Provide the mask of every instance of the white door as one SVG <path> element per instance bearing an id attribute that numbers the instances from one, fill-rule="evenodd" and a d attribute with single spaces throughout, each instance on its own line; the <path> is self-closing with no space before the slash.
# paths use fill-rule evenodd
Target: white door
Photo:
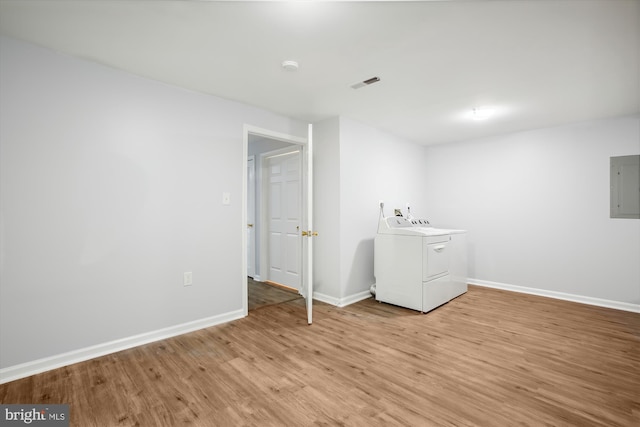
<path id="1" fill-rule="evenodd" d="M 268 227 L 268 264 L 269 268 L 268 279 L 301 291 L 301 257 L 302 253 L 300 228 L 302 207 L 301 202 L 302 185 L 301 180 L 301 163 L 300 150 L 296 147 L 292 151 L 265 157 L 265 171 L 267 175 L 268 190 L 267 203 Z"/>
<path id="2" fill-rule="evenodd" d="M 309 124 L 307 142 L 303 147 L 303 169 L 305 204 L 303 212 L 304 224 L 306 231 L 303 241 L 303 250 L 304 270 L 301 293 L 306 298 L 306 304 L 308 320 L 308 324 L 312 325 L 313 291 L 313 238 L 318 234 L 313 229 L 313 159 L 312 124 Z"/>
<path id="3" fill-rule="evenodd" d="M 256 253 L 255 238 L 256 234 L 255 219 L 255 156 L 249 156 L 247 164 L 247 276 L 254 278 L 256 273 Z"/>

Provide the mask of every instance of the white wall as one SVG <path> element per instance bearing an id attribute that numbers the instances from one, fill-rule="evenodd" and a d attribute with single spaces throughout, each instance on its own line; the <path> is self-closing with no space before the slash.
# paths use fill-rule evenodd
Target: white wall
<path id="1" fill-rule="evenodd" d="M 249 106 L 179 89 L 3 37 L 0 41 L 0 183 L 1 244 L 0 263 L 0 368 L 242 309 L 242 281 L 240 252 L 245 228 L 241 222 L 242 177 L 245 172 L 242 143 L 244 123 L 292 135 L 306 136 L 307 125 Z M 182 274 L 193 271 L 193 287 L 182 287 Z M 221 205 L 222 192 L 231 192 L 231 206 Z"/>
<path id="2" fill-rule="evenodd" d="M 406 204 L 410 203 L 413 215 L 425 213 L 426 199 L 425 187 L 424 147 L 341 116 L 340 121 L 340 214 L 341 297 L 347 297 L 367 290 L 374 281 L 373 270 L 373 247 L 379 219 L 379 199 L 385 200 L 385 216 L 393 215 L 393 208 L 400 208 L 406 215 Z"/>
<path id="3" fill-rule="evenodd" d="M 640 119 L 635 116 L 574 124 L 427 148 L 426 165 L 427 211 L 437 226 L 463 228 L 469 230 L 469 274 L 472 279 L 632 304 L 640 303 L 640 221 L 631 219 L 609 219 L 609 157 L 640 153 Z"/>
<path id="4" fill-rule="evenodd" d="M 406 203 L 411 202 L 413 212 L 420 212 L 425 205 L 424 182 L 424 148 L 344 117 L 339 117 L 314 124 L 315 181 L 314 198 L 316 217 L 316 228 L 321 234 L 315 241 L 315 290 L 340 305 L 360 293 L 367 292 L 374 281 L 373 270 L 373 241 L 376 235 L 379 216 L 379 199 L 385 200 L 385 215 L 391 215 L 394 207 L 405 210 Z"/>
<path id="5" fill-rule="evenodd" d="M 314 222 L 313 227 L 319 232 L 319 236 L 313 238 L 314 250 L 314 293 L 335 299 L 340 298 L 340 201 L 340 153 L 339 118 L 335 117 L 313 124 L 313 150 L 314 154 L 313 163 L 314 179 L 313 186 Z"/>

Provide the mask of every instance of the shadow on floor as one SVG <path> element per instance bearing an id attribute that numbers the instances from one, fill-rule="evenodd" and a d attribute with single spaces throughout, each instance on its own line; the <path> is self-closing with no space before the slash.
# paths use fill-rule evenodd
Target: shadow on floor
<path id="1" fill-rule="evenodd" d="M 248 278 L 248 310 L 250 311 L 265 307 L 290 301 L 303 297 L 295 291 L 290 291 L 276 287 L 267 283 L 254 281 L 252 278 Z"/>

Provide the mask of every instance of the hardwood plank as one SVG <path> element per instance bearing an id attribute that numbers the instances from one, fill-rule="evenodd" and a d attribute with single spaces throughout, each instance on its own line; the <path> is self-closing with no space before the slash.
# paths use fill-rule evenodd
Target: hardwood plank
<path id="1" fill-rule="evenodd" d="M 376 425 L 473 426 L 640 426 L 640 315 L 535 296 L 470 286 L 469 292 L 426 315 L 368 299 L 342 309 L 315 302 L 313 326 L 307 326 L 304 302 L 301 298 L 264 306 L 243 319 L 0 385 L 1 403 L 70 403 L 72 426 L 286 426 L 329 425 L 366 426 Z"/>

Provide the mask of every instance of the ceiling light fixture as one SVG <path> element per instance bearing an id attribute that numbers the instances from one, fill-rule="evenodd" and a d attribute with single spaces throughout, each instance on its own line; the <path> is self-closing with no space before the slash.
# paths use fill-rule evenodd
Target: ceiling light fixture
<path id="1" fill-rule="evenodd" d="M 298 62 L 291 60 L 286 60 L 281 63 L 282 68 L 283 68 L 288 71 L 297 71 L 299 67 L 299 66 Z"/>
<path id="2" fill-rule="evenodd" d="M 474 108 L 472 112 L 472 118 L 475 120 L 485 120 L 492 116 L 494 111 L 493 109 L 487 108 Z"/>

